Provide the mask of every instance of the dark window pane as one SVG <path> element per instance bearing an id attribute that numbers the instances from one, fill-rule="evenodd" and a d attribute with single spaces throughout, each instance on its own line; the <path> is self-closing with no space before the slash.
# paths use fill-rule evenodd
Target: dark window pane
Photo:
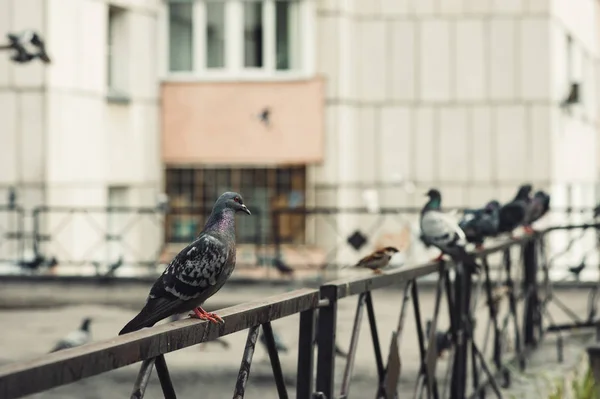
<path id="1" fill-rule="evenodd" d="M 193 30 L 192 9 L 193 3 L 170 3 L 168 11 L 169 13 L 169 71 L 192 71 L 193 67 Z"/>
<path id="2" fill-rule="evenodd" d="M 299 42 L 298 29 L 299 25 L 298 16 L 298 4 L 294 1 L 275 1 L 276 27 L 276 69 L 281 70 L 288 70 L 296 67 L 298 62 L 297 58 Z"/>
<path id="3" fill-rule="evenodd" d="M 254 67 L 259 68 L 263 66 L 263 2 L 249 2 L 244 2 L 244 65 L 247 67 Z"/>
<path id="4" fill-rule="evenodd" d="M 207 2 L 206 7 L 206 68 L 223 68 L 225 65 L 225 2 Z"/>

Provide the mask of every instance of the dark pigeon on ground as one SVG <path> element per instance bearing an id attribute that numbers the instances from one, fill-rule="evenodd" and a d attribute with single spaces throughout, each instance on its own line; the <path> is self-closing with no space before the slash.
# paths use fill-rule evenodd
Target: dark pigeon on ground
<path id="1" fill-rule="evenodd" d="M 91 318 L 84 318 L 81 325 L 78 330 L 73 331 L 59 341 L 51 351 L 54 352 L 83 345 L 88 343 L 91 339 L 90 326 Z"/>
<path id="2" fill-rule="evenodd" d="M 459 226 L 457 221 L 452 217 L 441 212 L 441 205 L 442 197 L 440 192 L 436 189 L 430 189 L 426 195 L 430 198 L 421 211 L 420 224 L 422 235 L 424 240 L 442 251 L 442 253 L 434 260 L 438 261 L 441 260 L 444 254 L 448 254 L 456 261 L 462 262 L 464 266 L 473 272 L 477 272 L 479 268 L 473 256 L 467 253 L 465 249 L 467 242 L 464 232 Z"/>
<path id="3" fill-rule="evenodd" d="M 275 345 L 277 351 L 280 352 L 286 353 L 288 352 L 288 348 L 280 337 L 275 331 L 273 328 L 272 328 Z M 263 332 L 261 328 L 261 333 L 259 339 L 262 345 L 268 350 L 266 337 L 264 334 L 264 330 Z"/>
<path id="4" fill-rule="evenodd" d="M 435 334 L 435 339 L 437 354 L 438 358 L 442 357 L 445 352 L 452 348 L 452 344 L 451 331 L 449 328 L 446 332 L 436 331 Z M 431 324 L 433 323 L 429 319 L 426 324 L 426 336 L 429 337 L 431 332 Z"/>
<path id="5" fill-rule="evenodd" d="M 18 264 L 21 268 L 33 271 L 40 269 L 41 267 L 45 265 L 46 261 L 45 257 L 42 255 L 38 253 L 36 253 L 33 259 L 28 261 L 23 260 L 18 263 Z"/>
<path id="6" fill-rule="evenodd" d="M 550 205 L 550 196 L 543 191 L 537 191 L 528 205 L 524 221 L 524 225 L 526 229 L 530 232 L 532 231 L 531 224 L 540 219 L 548 212 Z"/>
<path id="7" fill-rule="evenodd" d="M 531 201 L 530 194 L 532 190 L 532 186 L 529 184 L 525 184 L 520 187 L 517 194 L 513 200 L 505 205 L 500 209 L 498 233 L 508 233 L 512 235 L 513 230 L 523 224 L 525 217 L 528 205 Z"/>
<path id="8" fill-rule="evenodd" d="M 120 332 L 119 336 L 146 327 L 150 327 L 159 321 L 175 314 L 192 310 L 199 319 L 205 320 L 215 323 L 224 322 L 218 315 L 206 312 L 201 306 L 206 300 L 219 291 L 231 275 L 235 267 L 236 261 L 235 224 L 235 213 L 240 212 L 251 214 L 244 203 L 241 195 L 234 192 L 226 192 L 218 198 L 201 234 L 174 258 L 152 287 L 145 306 Z"/>
<path id="9" fill-rule="evenodd" d="M 584 258 L 579 265 L 573 267 L 569 267 L 569 272 L 578 280 L 580 279 L 580 275 L 581 273 L 584 269 L 586 265 L 585 262 L 585 258 Z"/>
<path id="10" fill-rule="evenodd" d="M 272 263 L 273 265 L 278 271 L 281 275 L 290 276 L 294 274 L 294 269 L 292 268 L 287 264 L 279 257 L 274 257 Z"/>
<path id="11" fill-rule="evenodd" d="M 114 276 L 115 272 L 123 265 L 124 261 L 124 259 L 122 255 L 121 255 L 116 262 L 113 263 L 109 265 L 108 269 L 105 275 L 108 276 Z"/>
<path id="12" fill-rule="evenodd" d="M 479 249 L 483 244 L 485 238 L 494 236 L 498 233 L 500 205 L 498 201 L 494 200 L 488 203 L 484 208 L 480 209 L 465 211 L 463 218 L 459 223 L 459 225 L 465 234 L 467 241 L 475 244 Z"/>
<path id="13" fill-rule="evenodd" d="M 594 208 L 594 218 L 598 218 L 600 215 L 600 204 L 598 205 Z"/>

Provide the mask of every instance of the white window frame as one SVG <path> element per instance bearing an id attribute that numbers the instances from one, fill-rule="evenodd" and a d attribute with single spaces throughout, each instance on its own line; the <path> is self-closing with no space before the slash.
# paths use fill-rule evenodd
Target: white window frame
<path id="1" fill-rule="evenodd" d="M 205 58 L 206 50 L 206 0 L 190 0 L 193 4 L 193 22 L 194 26 L 193 41 L 193 71 L 169 71 L 169 16 L 168 11 L 170 0 L 165 0 L 159 16 L 161 26 L 159 31 L 161 54 L 159 65 L 163 81 L 284 81 L 306 79 L 312 78 L 315 74 L 316 68 L 315 62 L 316 42 L 316 9 L 315 0 L 295 0 L 298 4 L 298 52 L 299 66 L 289 70 L 277 70 L 275 63 L 276 46 L 275 29 L 275 0 L 263 0 L 263 18 L 265 22 L 263 40 L 264 56 L 262 68 L 250 68 L 244 67 L 243 4 L 246 0 L 216 0 L 225 2 L 226 33 L 225 48 L 225 68 L 206 68 Z"/>

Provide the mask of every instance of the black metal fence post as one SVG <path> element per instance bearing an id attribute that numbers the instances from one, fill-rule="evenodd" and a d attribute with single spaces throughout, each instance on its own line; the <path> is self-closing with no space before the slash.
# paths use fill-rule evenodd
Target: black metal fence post
<path id="1" fill-rule="evenodd" d="M 537 273 L 538 269 L 536 247 L 538 239 L 534 238 L 524 244 L 523 249 L 524 271 L 523 282 L 526 295 L 525 299 L 524 332 L 524 342 L 526 347 L 531 346 L 535 347 L 538 344 L 535 336 L 535 329 L 540 321 L 538 292 L 537 281 Z"/>
<path id="2" fill-rule="evenodd" d="M 450 399 L 461 399 L 465 398 L 466 386 L 468 372 L 467 365 L 467 358 L 472 325 L 470 313 L 471 277 L 471 271 L 466 269 L 461 261 L 456 264 L 456 270 L 454 286 L 454 306 L 451 311 L 455 313 L 454 320 L 456 324 L 453 328 L 455 344 L 455 351 L 452 372 L 452 378 L 450 394 Z"/>
<path id="3" fill-rule="evenodd" d="M 315 324 L 315 310 L 311 309 L 300 313 L 299 333 L 298 352 L 296 399 L 311 399 L 313 388 L 314 352 L 314 348 L 313 344 L 314 340 Z"/>
<path id="4" fill-rule="evenodd" d="M 337 295 L 338 287 L 335 285 L 325 285 L 320 287 L 320 299 L 329 301 L 328 305 L 319 309 L 318 328 L 318 334 L 317 338 L 318 346 L 318 357 L 316 387 L 317 392 L 322 394 L 327 399 L 334 399 L 335 355 L 336 329 L 337 319 Z"/>

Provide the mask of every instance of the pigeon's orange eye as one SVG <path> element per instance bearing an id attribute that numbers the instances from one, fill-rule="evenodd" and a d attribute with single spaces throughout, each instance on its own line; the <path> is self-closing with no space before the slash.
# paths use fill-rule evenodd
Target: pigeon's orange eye
<path id="1" fill-rule="evenodd" d="M 240 203 L 241 203 L 241 199 L 239 197 L 235 197 L 234 200 L 235 202 Z"/>

